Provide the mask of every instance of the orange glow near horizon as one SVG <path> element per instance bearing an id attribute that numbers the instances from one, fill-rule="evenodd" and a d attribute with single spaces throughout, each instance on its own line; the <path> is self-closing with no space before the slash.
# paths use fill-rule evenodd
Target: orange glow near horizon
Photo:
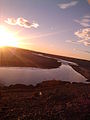
<path id="1" fill-rule="evenodd" d="M 36 41 L 34 42 L 32 41 L 38 38 L 38 40 L 41 40 L 42 35 L 40 36 L 39 34 L 36 38 L 35 36 L 33 37 L 31 33 L 30 36 L 26 37 L 28 36 L 24 34 L 22 35 L 18 34 L 21 32 L 19 31 L 12 31 L 6 27 L 1 25 L 0 26 L 0 47 L 10 46 L 11 47 L 16 47 L 26 49 L 37 51 L 47 53 L 59 55 L 63 56 L 67 56 L 76 58 L 80 58 L 90 60 L 89 56 L 88 58 L 88 53 L 84 53 L 80 52 L 80 53 L 77 51 L 68 51 L 66 47 L 64 49 L 60 47 L 60 50 L 58 50 L 56 46 L 54 47 L 51 46 L 50 48 L 49 44 L 46 44 L 46 45 Z M 43 35 L 46 36 L 50 34 L 48 34 Z M 84 54 L 84 58 L 83 56 Z"/>
<path id="2" fill-rule="evenodd" d="M 18 47 L 18 43 L 17 36 L 5 27 L 4 26 L 0 26 L 0 47 L 8 46 L 17 47 Z"/>

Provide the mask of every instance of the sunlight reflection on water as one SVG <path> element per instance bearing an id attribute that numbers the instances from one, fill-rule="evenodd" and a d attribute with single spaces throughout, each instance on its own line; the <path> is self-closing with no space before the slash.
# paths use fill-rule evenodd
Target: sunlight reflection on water
<path id="1" fill-rule="evenodd" d="M 31 84 L 36 85 L 36 84 L 45 80 L 53 80 L 53 79 L 65 81 L 76 82 L 85 82 L 86 80 L 86 78 L 77 72 L 70 66 L 68 64 L 66 65 L 67 64 L 62 64 L 59 68 L 53 69 L 46 69 L 34 68 L 28 67 L 30 68 L 22 67 L 1 67 L 0 70 L 0 79 L 1 83 L 5 84 L 3 85 L 18 84 L 24 84 L 28 85 Z"/>

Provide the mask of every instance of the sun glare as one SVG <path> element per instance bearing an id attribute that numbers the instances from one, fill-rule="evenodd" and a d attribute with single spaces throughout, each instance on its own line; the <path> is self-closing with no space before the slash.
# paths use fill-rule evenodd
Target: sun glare
<path id="1" fill-rule="evenodd" d="M 18 45 L 17 39 L 15 35 L 16 34 L 14 34 L 6 28 L 4 26 L 0 26 L 0 47 L 8 46 L 17 47 Z"/>

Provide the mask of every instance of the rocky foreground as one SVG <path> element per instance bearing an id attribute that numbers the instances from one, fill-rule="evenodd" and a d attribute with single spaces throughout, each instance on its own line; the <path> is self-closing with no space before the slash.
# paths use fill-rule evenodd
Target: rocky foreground
<path id="1" fill-rule="evenodd" d="M 12 85 L 8 87 L 1 87 L 0 90 L 0 120 L 90 120 L 90 84 L 76 83 L 63 82 L 54 80 L 50 81 L 46 81 L 36 85 L 37 86 L 28 85 L 30 86 L 22 85 Z"/>

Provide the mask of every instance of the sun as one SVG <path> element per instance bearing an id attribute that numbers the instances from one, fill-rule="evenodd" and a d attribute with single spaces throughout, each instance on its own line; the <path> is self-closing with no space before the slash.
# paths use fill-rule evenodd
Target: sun
<path id="1" fill-rule="evenodd" d="M 17 38 L 14 33 L 13 33 L 6 28 L 7 27 L 1 26 L 0 27 L 0 47 L 8 46 L 17 47 L 18 47 L 18 43 Z"/>

